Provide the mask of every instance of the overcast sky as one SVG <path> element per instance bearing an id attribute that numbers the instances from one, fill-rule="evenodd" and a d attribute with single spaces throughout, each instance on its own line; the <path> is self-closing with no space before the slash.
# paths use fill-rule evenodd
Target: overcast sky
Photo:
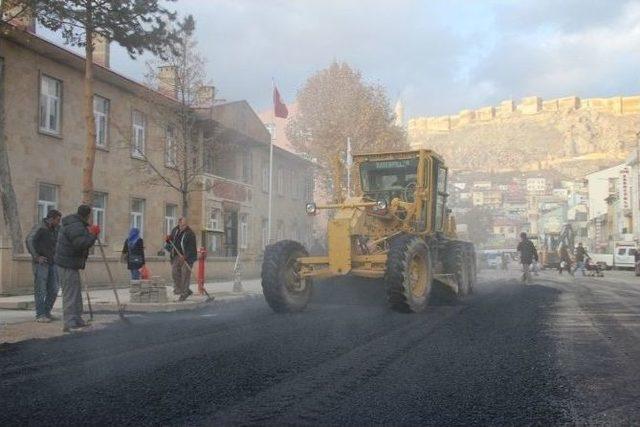
<path id="1" fill-rule="evenodd" d="M 275 78 L 285 101 L 291 102 L 307 77 L 333 60 L 345 61 L 361 70 L 366 80 L 384 85 L 393 103 L 400 96 L 406 104 L 407 116 L 452 114 L 461 109 L 495 105 L 504 99 L 536 95 L 546 98 L 573 95 L 592 97 L 639 94 L 640 79 L 640 0 L 441 0 L 180 0 L 173 6 L 182 14 L 192 14 L 196 17 L 199 48 L 208 61 L 209 75 L 222 97 L 228 100 L 247 99 L 258 111 L 270 106 L 271 78 Z M 122 50 L 114 47 L 111 67 L 141 81 L 144 70 L 144 60 L 131 61 Z"/>

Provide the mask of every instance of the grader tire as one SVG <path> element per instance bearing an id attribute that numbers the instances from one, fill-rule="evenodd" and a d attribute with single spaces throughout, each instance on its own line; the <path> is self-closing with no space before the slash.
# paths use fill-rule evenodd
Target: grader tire
<path id="1" fill-rule="evenodd" d="M 408 235 L 399 237 L 391 241 L 388 254 L 386 271 L 384 280 L 387 288 L 388 303 L 393 310 L 404 313 L 421 312 L 426 309 L 430 295 L 433 278 L 433 272 L 429 249 L 425 242 L 418 237 Z"/>
<path id="2" fill-rule="evenodd" d="M 262 283 L 263 293 L 268 304 L 276 313 L 300 312 L 306 307 L 311 297 L 312 289 L 312 281 L 308 278 L 303 284 L 296 276 L 296 258 L 308 256 L 308 252 L 300 243 L 289 240 L 284 240 L 266 247 L 262 267 Z"/>
<path id="3" fill-rule="evenodd" d="M 469 259 L 466 255 L 464 245 L 457 243 L 455 243 L 450 245 L 447 251 L 445 262 L 445 269 L 448 274 L 453 274 L 458 284 L 458 296 L 464 296 L 469 292 L 470 284 L 470 278 Z"/>

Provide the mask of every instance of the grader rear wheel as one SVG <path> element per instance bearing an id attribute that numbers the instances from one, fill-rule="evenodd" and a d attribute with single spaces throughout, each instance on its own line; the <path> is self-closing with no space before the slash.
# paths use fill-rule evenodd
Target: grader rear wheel
<path id="1" fill-rule="evenodd" d="M 387 267 L 384 280 L 387 287 L 388 302 L 392 309 L 401 312 L 420 312 L 425 310 L 429 299 L 433 277 L 432 266 L 428 247 L 422 238 L 411 236 L 402 236 L 393 240 L 390 244 L 387 261 Z"/>
<path id="2" fill-rule="evenodd" d="M 268 304 L 276 312 L 281 313 L 302 311 L 307 305 L 311 297 L 312 285 L 311 279 L 302 279 L 299 274 L 298 258 L 308 256 L 308 252 L 300 243 L 289 240 L 284 240 L 268 246 L 265 251 L 262 267 L 262 283 L 263 293 Z"/>

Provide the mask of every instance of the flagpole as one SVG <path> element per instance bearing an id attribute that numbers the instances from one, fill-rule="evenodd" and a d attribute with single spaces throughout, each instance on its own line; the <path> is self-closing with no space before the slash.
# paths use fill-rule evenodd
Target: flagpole
<path id="1" fill-rule="evenodd" d="M 275 136 L 276 129 L 275 120 L 275 105 L 272 110 L 272 130 L 270 134 L 270 143 L 269 166 L 269 186 L 268 209 L 268 239 L 267 244 L 271 244 L 272 240 L 272 236 L 271 232 L 272 228 L 272 201 L 273 179 L 273 148 Z M 272 77 L 272 98 L 273 96 L 273 92 L 275 88 L 275 83 Z"/>
<path id="2" fill-rule="evenodd" d="M 351 144 L 350 137 L 348 137 L 347 140 L 347 153 L 346 157 L 347 175 L 347 197 L 351 197 L 351 171 L 352 161 Z"/>

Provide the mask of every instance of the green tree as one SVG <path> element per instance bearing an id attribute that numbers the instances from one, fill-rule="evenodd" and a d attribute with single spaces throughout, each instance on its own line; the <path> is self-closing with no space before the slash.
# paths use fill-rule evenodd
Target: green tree
<path id="1" fill-rule="evenodd" d="M 59 31 L 67 44 L 84 48 L 86 61 L 84 72 L 84 112 L 86 127 L 86 135 L 85 156 L 83 166 L 82 193 L 83 202 L 91 204 L 93 197 L 93 173 L 96 149 L 96 134 L 93 107 L 93 54 L 96 40 L 99 36 L 110 42 L 116 42 L 125 48 L 132 58 L 147 51 L 162 57 L 175 48 L 180 39 L 173 25 L 177 15 L 162 5 L 176 0 L 50 0 L 37 3 L 36 15 L 43 26 L 54 31 Z"/>
<path id="2" fill-rule="evenodd" d="M 288 138 L 296 149 L 317 160 L 319 164 L 328 170 L 335 169 L 336 159 L 344 156 L 347 138 L 351 138 L 353 153 L 403 149 L 407 147 L 404 129 L 394 125 L 394 115 L 384 89 L 381 85 L 365 83 L 360 72 L 345 63 L 333 62 L 328 68 L 318 71 L 309 78 L 297 94 L 297 113 L 288 121 L 287 132 Z M 329 179 L 325 178 L 324 183 L 328 183 Z"/>

